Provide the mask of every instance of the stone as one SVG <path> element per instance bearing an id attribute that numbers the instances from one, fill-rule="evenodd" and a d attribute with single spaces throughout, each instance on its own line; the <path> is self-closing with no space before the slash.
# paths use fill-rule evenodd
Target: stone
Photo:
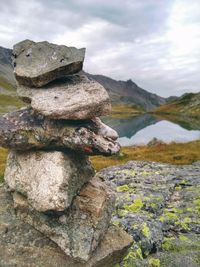
<path id="1" fill-rule="evenodd" d="M 124 257 L 132 243 L 132 238 L 123 230 L 116 226 L 110 226 L 107 232 L 97 248 L 92 255 L 91 259 L 85 263 L 76 262 L 71 258 L 66 256 L 64 252 L 53 242 L 31 226 L 18 219 L 15 214 L 13 206 L 12 196 L 5 189 L 5 187 L 0 185 L 0 240 L 0 266 L 3 267 L 13 266 L 28 267 L 99 267 L 112 267 Z"/>
<path id="2" fill-rule="evenodd" d="M 55 120 L 49 119 L 39 114 L 30 108 L 26 108 L 15 112 L 7 114 L 1 117 L 0 118 L 0 146 L 7 148 L 16 150 L 45 149 L 69 149 L 90 155 L 110 155 L 118 153 L 120 149 L 120 145 L 109 137 L 100 135 L 103 125 L 99 127 L 93 120 L 83 121 L 79 121 L 75 122 L 73 121 Z"/>
<path id="3" fill-rule="evenodd" d="M 19 152 L 13 151 L 9 153 L 4 178 L 10 189 L 10 190 L 19 192 L 27 197 L 29 204 L 38 211 L 43 212 L 52 210 L 57 211 L 62 211 L 68 208 L 71 204 L 72 200 L 85 183 L 89 181 L 94 175 L 94 170 L 87 157 L 82 154 L 61 152 L 57 151 L 51 152 L 52 151 L 44 152 L 45 151 Z"/>
<path id="4" fill-rule="evenodd" d="M 140 161 L 130 161 L 128 163 L 103 169 L 98 176 L 105 181 L 107 185 L 115 190 L 117 195 L 116 202 L 116 211 L 113 215 L 112 222 L 123 227 L 133 238 L 134 242 L 127 256 L 121 263 L 121 267 L 130 266 L 143 267 L 152 266 L 185 267 L 189 266 L 196 267 L 200 266 L 200 222 L 199 218 L 200 212 L 200 161 L 189 165 L 183 165 L 179 166 L 161 163 Z"/>
<path id="5" fill-rule="evenodd" d="M 80 120 L 87 119 L 91 119 L 95 117 L 107 115 L 111 110 L 111 106 L 109 96 L 107 92 L 104 87 L 94 80 L 90 79 L 83 75 L 72 75 L 64 78 L 47 85 L 40 89 L 23 86 L 18 85 L 17 94 L 24 100 L 31 103 L 33 109 L 48 117 L 55 119 Z"/>
<path id="6" fill-rule="evenodd" d="M 113 129 L 107 125 L 102 122 L 100 118 L 97 117 L 94 119 L 93 120 L 98 127 L 99 130 L 98 131 L 99 134 L 106 137 L 111 139 L 113 140 L 117 140 L 118 138 L 119 137 L 117 132 Z"/>
<path id="7" fill-rule="evenodd" d="M 100 241 L 103 237 L 108 228 L 114 208 L 114 204 L 115 196 L 111 190 L 99 179 L 95 177 L 83 187 L 80 192 L 74 200 L 72 206 L 67 210 L 61 213 L 52 212 L 46 213 L 38 212 L 29 205 L 27 199 L 21 194 L 15 192 L 13 196 L 17 214 L 24 222 L 28 223 L 56 243 L 65 253 L 67 255 L 80 262 L 85 262 L 89 260 L 92 255 L 92 253 L 97 247 Z"/>
<path id="8" fill-rule="evenodd" d="M 67 75 L 72 74 L 79 72 L 82 68 L 85 55 L 85 48 L 79 49 L 73 47 L 69 47 L 62 45 L 57 45 L 46 42 L 46 41 L 37 43 L 30 40 L 25 40 L 14 45 L 13 52 L 13 58 L 14 72 L 16 79 L 18 83 L 33 87 L 41 87 L 47 84 L 52 81 Z"/>

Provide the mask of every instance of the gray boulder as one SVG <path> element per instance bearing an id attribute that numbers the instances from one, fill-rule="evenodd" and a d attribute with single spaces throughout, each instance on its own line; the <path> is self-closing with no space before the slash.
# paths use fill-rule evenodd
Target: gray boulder
<path id="1" fill-rule="evenodd" d="M 45 213 L 41 213 L 32 208 L 28 203 L 26 197 L 16 192 L 14 194 L 14 204 L 19 218 L 31 225 L 53 241 L 69 256 L 78 261 L 88 261 L 92 254 L 92 253 L 97 247 L 100 241 L 103 237 L 108 228 L 114 208 L 114 204 L 115 196 L 111 190 L 99 179 L 93 178 L 88 184 L 83 187 L 78 195 L 74 200 L 72 206 L 64 212 L 60 213 L 53 212 Z"/>
<path id="2" fill-rule="evenodd" d="M 96 155 L 100 154 L 105 155 L 110 155 L 118 153 L 120 149 L 120 145 L 115 141 L 110 138 L 110 136 L 102 135 L 102 129 L 105 125 L 99 123 L 95 123 L 95 120 L 82 121 L 72 122 L 74 121 L 55 120 L 49 119 L 39 114 L 30 108 L 26 108 L 0 117 L 0 145 L 7 148 L 21 151 L 33 149 L 42 149 L 46 148 L 51 149 L 70 149 L 82 153 L 92 155 Z"/>
<path id="3" fill-rule="evenodd" d="M 25 267 L 98 267 L 112 267 L 121 260 L 126 253 L 132 242 L 132 238 L 127 233 L 115 226 L 110 226 L 104 237 L 88 262 L 84 263 L 76 262 L 71 258 L 65 255 L 65 253 L 53 242 L 31 226 L 16 218 L 11 195 L 5 190 L 4 186 L 0 186 L 0 241 L 0 267 L 16 266 Z"/>
<path id="4" fill-rule="evenodd" d="M 21 42 L 16 44 L 13 49 L 13 59 L 14 71 L 16 79 L 19 83 L 29 86 L 40 87 L 54 80 L 67 75 L 79 72 L 82 68 L 85 54 L 85 49 L 78 49 L 73 47 L 69 47 L 62 45 L 57 45 L 46 42 L 39 42 L 37 43 L 29 40 L 25 40 Z"/>
<path id="5" fill-rule="evenodd" d="M 58 211 L 62 211 L 70 206 L 73 198 L 78 192 L 84 184 L 90 180 L 94 174 L 94 170 L 86 156 L 72 153 L 60 152 L 57 151 L 53 152 L 44 152 L 40 151 L 32 152 L 19 152 L 11 151 L 8 157 L 4 178 L 11 191 L 18 191 L 26 196 L 29 203 L 38 211 L 43 212 L 51 210 Z"/>
<path id="6" fill-rule="evenodd" d="M 62 119 L 75 120 L 90 119 L 95 117 L 102 116 L 108 114 L 111 110 L 111 106 L 109 96 L 107 92 L 102 85 L 93 80 L 86 77 L 82 75 L 73 75 L 52 83 L 40 89 L 27 87 L 19 85 L 17 91 L 18 95 L 26 102 L 30 102 L 33 109 L 48 117 L 55 119 Z"/>

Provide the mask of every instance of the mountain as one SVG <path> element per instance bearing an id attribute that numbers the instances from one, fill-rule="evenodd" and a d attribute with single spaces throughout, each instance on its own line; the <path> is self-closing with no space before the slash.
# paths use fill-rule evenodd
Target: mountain
<path id="1" fill-rule="evenodd" d="M 193 117 L 199 117 L 200 115 L 200 92 L 198 93 L 189 93 L 185 94 L 171 102 L 170 102 L 155 109 L 153 112 L 157 113 L 177 115 L 185 115 Z"/>
<path id="2" fill-rule="evenodd" d="M 13 50 L 0 47 L 0 114 L 2 114 L 10 111 L 15 110 L 23 105 L 23 104 L 16 96 L 15 84 L 15 80 L 13 72 L 13 68 L 11 63 L 11 59 L 12 51 Z"/>
<path id="3" fill-rule="evenodd" d="M 15 80 L 13 72 L 13 69 L 11 61 L 12 50 L 11 49 L 7 49 L 2 47 L 0 47 L 0 79 L 6 81 L 10 84 L 14 85 L 15 84 Z"/>
<path id="4" fill-rule="evenodd" d="M 105 87 L 109 94 L 112 102 L 115 105 L 124 106 L 122 105 L 134 107 L 140 112 L 143 110 L 147 111 L 159 106 L 165 103 L 166 101 L 165 99 L 155 94 L 150 93 L 136 85 L 132 80 L 122 81 L 118 81 L 102 75 L 94 75 L 87 73 L 83 72 L 89 77 L 94 79 Z M 13 73 L 13 69 L 11 61 L 12 50 L 0 47 L 0 90 L 1 98 L 9 95 L 10 96 L 15 97 L 15 89 L 14 91 L 15 83 L 15 79 Z M 10 104 L 13 105 L 13 99 L 11 99 Z M 2 104 L 2 101 L 0 101 L 0 104 Z"/>
<path id="5" fill-rule="evenodd" d="M 141 88 L 131 80 L 123 81 L 118 81 L 102 75 L 94 75 L 86 73 L 86 75 L 87 75 L 95 80 L 104 86 L 109 94 L 114 105 L 115 104 L 135 105 L 148 111 L 165 103 L 167 103 L 165 99 L 155 94 L 149 92 Z"/>

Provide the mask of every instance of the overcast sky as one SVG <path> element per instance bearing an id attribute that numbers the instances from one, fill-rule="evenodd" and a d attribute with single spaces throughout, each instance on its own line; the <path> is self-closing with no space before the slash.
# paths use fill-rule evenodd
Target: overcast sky
<path id="1" fill-rule="evenodd" d="M 163 96 L 180 95 L 189 91 L 200 92 L 200 0 L 77 0 L 0 0 L 1 7 L 0 12 L 0 46 L 11 48 L 15 43 L 24 39 L 31 39 L 35 41 L 47 40 L 59 44 L 64 44 L 68 46 L 86 47 L 86 57 L 84 65 L 85 70 L 94 74 L 103 74 L 118 80 L 126 80 L 130 78 L 140 86 L 145 89 Z"/>

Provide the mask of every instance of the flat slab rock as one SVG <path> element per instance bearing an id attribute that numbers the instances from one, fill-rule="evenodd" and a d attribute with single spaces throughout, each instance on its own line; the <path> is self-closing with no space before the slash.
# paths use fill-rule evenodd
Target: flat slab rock
<path id="1" fill-rule="evenodd" d="M 53 241 L 69 256 L 80 262 L 85 262 L 89 260 L 92 255 L 92 253 L 96 248 L 108 229 L 112 214 L 114 210 L 115 194 L 99 179 L 94 178 L 83 187 L 78 195 L 74 200 L 72 205 L 69 209 L 62 213 L 51 212 L 47 213 L 42 213 L 38 212 L 29 205 L 27 199 L 22 195 L 16 192 L 13 195 L 16 211 L 19 218 L 31 225 Z"/>
<path id="2" fill-rule="evenodd" d="M 26 196 L 31 206 L 40 212 L 44 212 L 52 210 L 57 211 L 62 211 L 68 208 L 71 204 L 72 200 L 84 184 L 90 180 L 94 175 L 94 170 L 86 155 L 81 154 L 61 152 L 57 151 L 51 152 L 34 151 L 30 152 L 19 152 L 13 151 L 9 153 L 4 178 L 11 191 L 17 191 Z"/>
<path id="3" fill-rule="evenodd" d="M 14 71 L 16 79 L 19 83 L 24 85 L 31 86 L 40 87 L 54 80 L 67 75 L 79 72 L 82 68 L 85 55 L 85 48 L 79 49 L 73 47 L 69 47 L 62 45 L 58 45 L 46 42 L 46 41 L 37 43 L 30 40 L 25 40 L 18 43 L 13 47 L 13 59 Z"/>
<path id="4" fill-rule="evenodd" d="M 102 170 L 99 175 L 110 187 L 116 190 L 117 195 L 116 204 L 117 208 L 116 213 L 113 217 L 113 222 L 124 227 L 135 241 L 128 256 L 121 263 L 120 267 L 132 266 L 141 267 L 150 267 L 154 266 L 169 267 L 200 267 L 200 173 L 200 161 L 189 165 L 179 165 L 179 166 L 161 163 L 138 161 L 131 161 L 122 165 L 110 167 Z"/>
<path id="5" fill-rule="evenodd" d="M 85 263 L 74 262 L 69 256 L 68 258 L 57 245 L 49 239 L 29 225 L 23 222 L 16 217 L 11 195 L 5 191 L 4 187 L 0 186 L 0 240 L 0 266 L 3 267 L 13 266 L 20 267 L 90 267 L 113 267 L 114 264 L 120 261 L 126 253 L 129 246 L 131 245 L 132 241 L 131 237 L 126 232 L 115 226 L 109 227 L 108 231 L 98 247 L 93 254 L 91 259 Z"/>
<path id="6" fill-rule="evenodd" d="M 107 115 L 111 110 L 111 106 L 109 96 L 107 92 L 104 87 L 94 80 L 90 79 L 83 75 L 73 75 L 52 83 L 40 89 L 27 87 L 18 85 L 17 93 L 25 102 L 30 102 L 33 109 L 48 117 L 56 119 L 65 119 L 74 120 L 89 119 L 100 116 Z"/>
<path id="7" fill-rule="evenodd" d="M 117 136 L 116 132 L 107 126 L 106 127 L 98 120 L 79 121 L 73 122 L 75 121 L 55 120 L 49 119 L 39 114 L 29 107 L 15 112 L 7 114 L 1 117 L 0 118 L 0 146 L 11 149 L 25 151 L 23 150 L 38 149 L 70 149 L 82 153 L 90 155 L 110 155 L 118 153 L 120 149 L 120 145 L 114 140 Z"/>

